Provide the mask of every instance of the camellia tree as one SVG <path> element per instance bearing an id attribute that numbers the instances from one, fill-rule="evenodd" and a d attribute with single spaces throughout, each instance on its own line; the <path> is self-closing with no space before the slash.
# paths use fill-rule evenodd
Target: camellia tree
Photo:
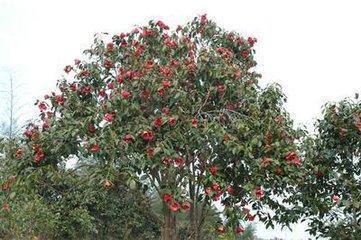
<path id="1" fill-rule="evenodd" d="M 138 27 L 128 33 L 117 34 L 107 40 L 108 35 L 96 36 L 92 47 L 85 51 L 85 58 L 65 67 L 65 75 L 58 83 L 58 90 L 48 95 L 37 103 L 41 112 L 39 121 L 28 125 L 23 145 L 13 153 L 17 160 L 16 174 L 19 185 L 24 185 L 29 174 L 40 169 L 48 172 L 69 160 L 82 156 L 93 159 L 90 176 L 101 176 L 102 181 L 98 184 L 108 189 L 115 187 L 120 178 L 131 187 L 154 188 L 163 205 L 162 239 L 167 240 L 177 239 L 177 214 L 183 212 L 189 219 L 188 239 L 202 239 L 200 230 L 211 205 L 215 205 L 222 210 L 226 220 L 214 228 L 221 234 L 228 230 L 236 234 L 242 234 L 244 221 L 252 221 L 257 217 L 271 227 L 275 222 L 287 225 L 297 221 L 300 209 L 296 206 L 292 207 L 289 196 L 296 192 L 295 184 L 303 177 L 303 165 L 298 153 L 297 141 L 304 133 L 293 128 L 293 123 L 283 106 L 285 98 L 278 86 L 274 85 L 263 88 L 257 84 L 261 76 L 252 69 L 256 66 L 253 46 L 257 40 L 252 37 L 243 37 L 236 33 L 223 30 L 204 15 L 173 31 L 161 21 L 150 21 L 148 26 Z"/>
<path id="2" fill-rule="evenodd" d="M 334 239 L 358 239 L 361 235 L 361 166 L 360 158 L 361 156 L 361 105 L 357 95 L 355 100 L 346 99 L 337 103 L 330 103 L 326 105 L 323 110 L 323 118 L 316 123 L 316 134 L 304 140 L 305 157 L 307 161 L 305 165 L 306 171 L 305 179 L 299 183 L 299 194 L 292 196 L 295 198 L 301 197 L 305 213 L 309 220 L 310 229 L 309 230 L 311 234 Z"/>

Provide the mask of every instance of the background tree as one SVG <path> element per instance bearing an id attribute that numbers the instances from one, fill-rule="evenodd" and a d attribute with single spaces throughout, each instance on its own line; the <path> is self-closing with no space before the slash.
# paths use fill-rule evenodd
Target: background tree
<path id="1" fill-rule="evenodd" d="M 58 81 L 58 92 L 53 92 L 37 103 L 41 112 L 40 121 L 29 125 L 25 133 L 24 147 L 17 165 L 19 184 L 23 181 L 28 182 L 29 175 L 36 176 L 28 188 L 36 188 L 43 180 L 44 175 L 52 175 L 52 171 L 59 171 L 60 165 L 74 156 L 82 156 L 95 159 L 89 174 L 94 178 L 100 178 L 111 187 L 116 187 L 119 177 L 128 184 L 147 188 L 147 182 L 156 191 L 163 203 L 162 239 L 177 239 L 177 217 L 179 212 L 187 213 L 189 221 L 188 238 L 193 239 L 203 239 L 200 232 L 211 205 L 218 200 L 223 204 L 228 226 L 218 225 L 216 230 L 222 234 L 228 227 L 235 235 L 244 232 L 240 220 L 252 221 L 257 217 L 271 227 L 274 221 L 286 225 L 297 220 L 297 215 L 288 206 L 287 197 L 295 191 L 294 185 L 302 176 L 301 160 L 298 156 L 295 141 L 303 133 L 294 129 L 292 121 L 283 107 L 284 96 L 277 85 L 261 88 L 258 84 L 260 75 L 252 70 L 256 63 L 253 56 L 256 39 L 243 37 L 236 33 L 223 30 L 203 15 L 175 31 L 168 31 L 169 27 L 161 21 L 156 22 L 150 21 L 148 26 L 138 27 L 129 33 L 114 35 L 109 43 L 97 36 L 91 49 L 86 50 L 87 60 L 75 60 L 75 65 L 65 67 L 66 77 Z M 277 214 L 270 214 L 266 209 L 274 210 Z"/>
<path id="2" fill-rule="evenodd" d="M 360 160 L 361 148 L 361 104 L 356 94 L 356 99 L 346 99 L 337 103 L 330 103 L 326 104 L 323 110 L 323 118 L 318 120 L 316 126 L 317 131 L 315 135 L 308 138 L 304 141 L 306 164 L 308 172 L 299 186 L 306 215 L 310 220 L 310 233 L 316 235 L 323 237 L 330 237 L 333 239 L 358 239 L 361 233 L 361 178 L 361 164 Z M 292 197 L 296 198 L 299 196 L 295 195 Z"/>

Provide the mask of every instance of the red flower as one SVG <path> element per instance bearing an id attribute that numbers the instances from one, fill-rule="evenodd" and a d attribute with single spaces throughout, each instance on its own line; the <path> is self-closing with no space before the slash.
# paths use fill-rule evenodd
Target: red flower
<path id="1" fill-rule="evenodd" d="M 231 196 L 234 192 L 234 188 L 232 186 L 228 186 L 226 190 Z"/>
<path id="2" fill-rule="evenodd" d="M 169 107 L 164 107 L 162 110 L 163 115 L 164 114 L 168 114 L 170 111 Z"/>
<path id="3" fill-rule="evenodd" d="M 172 117 L 170 117 L 168 121 L 168 123 L 170 126 L 174 126 L 176 123 L 176 118 Z"/>
<path id="4" fill-rule="evenodd" d="M 261 160 L 261 167 L 265 167 L 269 166 L 272 161 L 272 159 L 271 158 L 263 157 Z"/>
<path id="5" fill-rule="evenodd" d="M 238 235 L 244 232 L 245 230 L 245 229 L 241 227 L 237 227 L 237 229 L 236 227 L 234 231 L 236 232 L 234 233 Z"/>
<path id="6" fill-rule="evenodd" d="M 220 191 L 221 189 L 219 184 L 217 183 L 213 183 L 212 185 L 212 189 L 216 191 Z"/>
<path id="7" fill-rule="evenodd" d="M 151 91 L 148 89 L 145 90 L 140 93 L 140 95 L 141 97 L 147 99 L 149 99 L 151 95 Z"/>
<path id="8" fill-rule="evenodd" d="M 333 195 L 332 197 L 332 201 L 336 203 L 338 203 L 340 199 L 340 197 L 336 195 Z"/>
<path id="9" fill-rule="evenodd" d="M 98 144 L 93 144 L 90 149 L 91 152 L 96 153 L 100 151 L 100 148 Z"/>
<path id="10" fill-rule="evenodd" d="M 216 175 L 218 171 L 218 167 L 217 166 L 213 166 L 209 168 L 209 172 L 214 176 Z"/>
<path id="11" fill-rule="evenodd" d="M 169 30 L 169 26 L 168 26 L 161 21 L 158 21 L 156 24 L 160 29 Z"/>
<path id="12" fill-rule="evenodd" d="M 104 67 L 109 69 L 109 68 L 113 67 L 113 61 L 112 63 L 109 59 L 105 59 L 104 62 Z"/>
<path id="13" fill-rule="evenodd" d="M 122 95 L 123 99 L 127 99 L 131 97 L 131 93 L 125 90 L 121 90 L 121 97 Z"/>
<path id="14" fill-rule="evenodd" d="M 245 50 L 244 49 L 241 53 L 241 56 L 244 58 L 248 58 L 249 54 L 250 54 L 249 51 Z"/>
<path id="15" fill-rule="evenodd" d="M 34 158 L 34 160 L 37 164 L 38 163 L 42 160 L 43 160 L 44 156 L 44 153 L 42 149 L 40 148 L 36 150 L 36 154 Z"/>
<path id="16" fill-rule="evenodd" d="M 90 133 L 94 133 L 96 130 L 95 126 L 93 124 L 89 124 L 88 127 L 88 132 Z"/>
<path id="17" fill-rule="evenodd" d="M 98 95 L 101 97 L 105 97 L 106 94 L 105 89 L 100 89 Z"/>
<path id="18" fill-rule="evenodd" d="M 174 201 L 173 201 L 171 205 L 169 207 L 171 211 L 176 212 L 180 209 L 180 204 L 178 202 Z"/>
<path id="19" fill-rule="evenodd" d="M 70 85 L 70 89 L 74 92 L 78 91 L 77 90 L 77 84 L 75 83 L 71 83 Z"/>
<path id="20" fill-rule="evenodd" d="M 147 156 L 150 157 L 154 156 L 155 155 L 155 151 L 154 148 L 148 148 L 147 151 Z"/>
<path id="21" fill-rule="evenodd" d="M 144 131 L 140 134 L 142 139 L 146 141 L 148 141 L 148 142 L 153 140 L 154 136 L 153 132 L 148 130 L 149 131 Z"/>
<path id="22" fill-rule="evenodd" d="M 78 59 L 75 59 L 74 61 L 75 65 L 78 65 L 82 62 Z"/>
<path id="23" fill-rule="evenodd" d="M 255 215 L 247 214 L 248 221 L 254 221 L 255 217 Z"/>
<path id="24" fill-rule="evenodd" d="M 155 126 L 159 128 L 160 127 L 163 125 L 163 120 L 160 116 L 159 118 L 156 118 L 153 123 L 154 125 Z"/>
<path id="25" fill-rule="evenodd" d="M 104 120 L 108 122 L 112 122 L 113 120 L 113 115 L 109 113 L 106 113 L 104 117 Z"/>
<path id="26" fill-rule="evenodd" d="M 47 107 L 45 103 L 44 102 L 40 102 L 38 105 L 39 109 L 42 111 L 46 111 L 47 109 Z"/>
<path id="27" fill-rule="evenodd" d="M 257 39 L 255 38 L 248 37 L 247 42 L 248 40 L 248 42 L 251 47 L 255 45 L 253 44 L 257 42 Z"/>
<path id="28" fill-rule="evenodd" d="M 193 118 L 191 123 L 193 127 L 197 128 L 198 127 L 198 123 L 199 121 L 195 118 Z"/>
<path id="29" fill-rule="evenodd" d="M 64 99 L 61 95 L 55 95 L 55 102 L 59 105 L 63 105 L 65 100 Z"/>
<path id="30" fill-rule="evenodd" d="M 186 201 L 184 202 L 183 203 L 181 207 L 182 207 L 182 211 L 183 210 L 186 212 L 190 210 L 190 206 L 191 206 L 190 202 Z"/>
<path id="31" fill-rule="evenodd" d="M 175 158 L 175 164 L 180 167 L 182 167 L 184 165 L 185 161 L 185 159 L 183 157 L 179 156 L 180 157 Z"/>
<path id="32" fill-rule="evenodd" d="M 158 88 L 157 93 L 159 96 L 163 96 L 165 93 L 165 89 L 163 88 Z"/>
<path id="33" fill-rule="evenodd" d="M 212 200 L 215 201 L 219 201 L 221 196 L 222 196 L 222 194 L 224 193 L 221 192 L 217 193 L 217 194 L 213 196 Z"/>
<path id="34" fill-rule="evenodd" d="M 173 200 L 173 196 L 170 194 L 167 193 L 163 195 L 163 201 L 166 202 L 171 202 Z"/>
<path id="35" fill-rule="evenodd" d="M 111 83 L 107 83 L 109 84 L 107 85 L 109 89 L 114 89 L 114 83 L 113 82 L 109 82 Z"/>
<path id="36" fill-rule="evenodd" d="M 124 141 L 129 142 L 134 140 L 134 137 L 130 134 L 126 134 L 123 138 Z"/>
<path id="37" fill-rule="evenodd" d="M 161 70 L 162 74 L 166 77 L 170 77 L 172 74 L 172 69 L 168 67 L 162 67 Z"/>
<path id="38" fill-rule="evenodd" d="M 2 206 L 2 210 L 5 211 L 10 211 L 10 205 L 8 203 L 4 203 Z"/>
<path id="39" fill-rule="evenodd" d="M 169 166 L 172 162 L 173 161 L 171 157 L 164 157 L 163 160 L 163 164 L 167 166 Z"/>
<path id="40" fill-rule="evenodd" d="M 261 187 L 257 187 L 255 190 L 255 194 L 258 199 L 260 199 L 264 197 L 264 192 Z"/>
<path id="41" fill-rule="evenodd" d="M 170 81 L 164 80 L 162 82 L 163 87 L 166 88 L 170 87 L 171 85 Z"/>
<path id="42" fill-rule="evenodd" d="M 111 42 L 107 44 L 106 47 L 108 51 L 113 51 L 114 49 L 114 44 Z"/>
<path id="43" fill-rule="evenodd" d="M 222 93 L 225 91 L 226 87 L 223 85 L 218 85 L 217 88 L 217 92 Z"/>
<path id="44" fill-rule="evenodd" d="M 22 158 L 24 152 L 22 148 L 17 148 L 17 149 L 15 153 L 15 157 L 18 159 Z"/>
<path id="45" fill-rule="evenodd" d="M 285 159 L 286 161 L 291 162 L 297 166 L 300 166 L 301 164 L 300 158 L 297 155 L 294 151 L 290 151 L 286 154 Z"/>
<path id="46" fill-rule="evenodd" d="M 71 67 L 73 66 L 68 65 L 64 68 L 64 72 L 68 74 L 73 68 Z"/>
<path id="47" fill-rule="evenodd" d="M 154 61 L 152 60 L 147 60 L 146 63 L 146 68 L 149 69 L 153 68 L 154 64 Z"/>

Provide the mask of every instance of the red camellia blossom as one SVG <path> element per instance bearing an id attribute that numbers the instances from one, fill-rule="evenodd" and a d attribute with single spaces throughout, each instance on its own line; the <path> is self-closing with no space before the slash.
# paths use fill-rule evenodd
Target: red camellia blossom
<path id="1" fill-rule="evenodd" d="M 159 29 L 169 30 L 169 26 L 168 26 L 161 21 L 159 21 L 155 24 L 159 27 L 161 28 Z"/>
<path id="2" fill-rule="evenodd" d="M 165 193 L 163 196 L 163 201 L 166 202 L 171 202 L 173 200 L 173 196 L 171 194 Z"/>
<path id="3" fill-rule="evenodd" d="M 106 96 L 106 92 L 105 89 L 101 88 L 103 89 L 100 89 L 98 94 L 100 98 L 101 97 L 105 97 Z"/>
<path id="4" fill-rule="evenodd" d="M 74 59 L 74 64 L 76 65 L 78 65 L 82 62 L 78 59 Z"/>
<path id="5" fill-rule="evenodd" d="M 129 142 L 134 140 L 134 137 L 130 134 L 126 134 L 123 138 L 124 141 Z"/>
<path id="6" fill-rule="evenodd" d="M 176 118 L 174 117 L 170 117 L 168 121 L 168 123 L 170 126 L 174 126 L 176 123 Z"/>
<path id="7" fill-rule="evenodd" d="M 42 111 L 46 111 L 47 109 L 47 107 L 45 103 L 44 102 L 40 102 L 38 105 L 39 109 Z"/>
<path id="8" fill-rule="evenodd" d="M 241 56 L 244 58 L 248 58 L 249 54 L 250 55 L 249 51 L 245 50 L 244 49 L 241 53 Z"/>
<path id="9" fill-rule="evenodd" d="M 171 166 L 170 165 L 173 161 L 171 157 L 164 157 L 163 160 L 163 164 L 167 166 Z"/>
<path id="10" fill-rule="evenodd" d="M 114 44 L 115 43 L 111 42 L 107 44 L 106 47 L 108 51 L 113 51 L 114 49 Z"/>
<path id="11" fill-rule="evenodd" d="M 151 157 L 155 155 L 155 151 L 154 148 L 147 148 L 147 152 L 146 150 L 147 154 L 148 155 L 146 156 Z"/>
<path id="12" fill-rule="evenodd" d="M 261 187 L 257 187 L 255 190 L 255 194 L 258 199 L 260 199 L 264 197 L 264 192 Z"/>
<path id="13" fill-rule="evenodd" d="M 151 95 L 151 90 L 147 89 L 142 91 L 141 90 L 140 96 L 145 99 L 149 99 Z"/>
<path id="14" fill-rule="evenodd" d="M 55 102 L 59 105 L 63 105 L 65 100 L 64 99 L 61 95 L 55 95 L 54 99 L 55 97 Z"/>
<path id="15" fill-rule="evenodd" d="M 336 203 L 338 203 L 340 199 L 339 196 L 335 195 L 332 196 L 332 201 Z"/>
<path id="16" fill-rule="evenodd" d="M 121 90 L 121 95 L 123 99 L 127 99 L 131 97 L 131 93 L 125 90 Z"/>
<path id="17" fill-rule="evenodd" d="M 163 96 L 165 93 L 165 89 L 163 88 L 158 88 L 157 92 L 158 96 Z"/>
<path id="18" fill-rule="evenodd" d="M 180 204 L 178 202 L 174 201 L 170 204 L 170 206 L 169 207 L 171 211 L 176 212 L 180 209 Z"/>
<path id="19" fill-rule="evenodd" d="M 219 184 L 217 183 L 213 183 L 212 185 L 212 189 L 216 191 L 220 191 L 221 189 Z"/>
<path id="20" fill-rule="evenodd" d="M 72 66 L 68 65 L 64 68 L 64 72 L 68 74 L 73 68 Z"/>
<path id="21" fill-rule="evenodd" d="M 261 167 L 265 167 L 269 166 L 272 161 L 272 159 L 271 158 L 263 157 L 261 160 Z"/>
<path id="22" fill-rule="evenodd" d="M 255 215 L 247 214 L 247 217 L 248 221 L 254 221 L 256 216 Z"/>
<path id="23" fill-rule="evenodd" d="M 142 134 L 140 134 L 142 139 L 146 141 L 148 141 L 148 142 L 153 140 L 154 136 L 153 132 L 148 130 L 149 131 L 144 131 L 140 133 Z"/>
<path id="24" fill-rule="evenodd" d="M 290 151 L 286 154 L 285 159 L 287 162 L 291 162 L 295 165 L 299 167 L 301 165 L 301 161 L 300 159 L 294 151 Z"/>
<path id="25" fill-rule="evenodd" d="M 184 202 L 183 202 L 181 207 L 183 211 L 188 212 L 190 210 L 190 206 L 191 206 L 190 202 L 186 201 Z"/>
<path id="26" fill-rule="evenodd" d="M 218 171 L 218 167 L 217 166 L 213 166 L 209 168 L 209 172 L 214 176 L 216 175 Z"/>
<path id="27" fill-rule="evenodd" d="M 5 211 L 10 211 L 10 205 L 8 203 L 4 203 L 2 206 L 2 210 Z"/>
<path id="28" fill-rule="evenodd" d="M 156 118 L 153 123 L 153 125 L 159 128 L 160 127 L 163 125 L 163 120 L 160 116 L 159 118 Z"/>
<path id="29" fill-rule="evenodd" d="M 161 70 L 162 74 L 166 77 L 171 77 L 172 75 L 172 69 L 168 67 L 162 67 Z"/>
<path id="30" fill-rule="evenodd" d="M 231 196 L 234 192 L 234 188 L 232 186 L 228 186 L 226 190 Z"/>
<path id="31" fill-rule="evenodd" d="M 171 86 L 171 85 L 170 81 L 164 80 L 162 82 L 162 86 L 165 88 L 167 88 Z"/>
<path id="32" fill-rule="evenodd" d="M 218 85 L 217 88 L 217 92 L 219 93 L 223 93 L 224 92 L 226 88 L 225 85 Z"/>
<path id="33" fill-rule="evenodd" d="M 104 62 L 104 66 L 105 68 L 109 68 L 113 67 L 114 63 L 113 65 L 113 61 L 112 63 L 109 59 L 105 59 Z"/>
<path id="34" fill-rule="evenodd" d="M 198 121 L 199 123 L 198 119 L 194 118 L 193 118 L 191 123 L 193 127 L 197 128 L 198 126 Z"/>
<path id="35" fill-rule="evenodd" d="M 94 133 L 96 130 L 95 126 L 93 125 L 95 124 L 89 124 L 88 127 L 88 132 L 90 133 Z"/>
<path id="36" fill-rule="evenodd" d="M 238 235 L 244 232 L 246 230 L 244 228 L 240 227 L 236 227 L 234 231 L 236 235 L 237 234 Z"/>
<path id="37" fill-rule="evenodd" d="M 178 167 L 182 167 L 184 165 L 185 161 L 185 159 L 183 157 L 179 156 L 180 157 L 175 158 L 175 163 Z"/>
<path id="38" fill-rule="evenodd" d="M 93 144 L 90 149 L 91 152 L 96 153 L 100 151 L 100 148 L 98 144 Z"/>
<path id="39" fill-rule="evenodd" d="M 168 114 L 170 111 L 169 107 L 164 107 L 162 110 L 163 115 L 164 114 Z"/>
<path id="40" fill-rule="evenodd" d="M 17 159 L 21 159 L 23 155 L 24 151 L 22 148 L 17 148 L 16 153 L 15 151 L 15 156 Z"/>
<path id="41" fill-rule="evenodd" d="M 146 63 L 146 68 L 149 69 L 153 68 L 154 64 L 154 61 L 152 60 L 147 60 Z"/>
<path id="42" fill-rule="evenodd" d="M 108 113 L 107 112 L 104 116 L 104 120 L 108 122 L 112 122 L 114 117 L 113 116 L 112 114 Z"/>

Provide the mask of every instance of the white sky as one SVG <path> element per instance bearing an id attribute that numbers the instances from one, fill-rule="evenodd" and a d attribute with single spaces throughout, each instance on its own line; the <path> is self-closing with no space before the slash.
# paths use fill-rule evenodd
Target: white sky
<path id="1" fill-rule="evenodd" d="M 297 123 L 302 123 L 311 128 L 314 118 L 319 116 L 321 106 L 328 101 L 336 101 L 348 96 L 353 97 L 355 92 L 360 92 L 361 88 L 360 70 L 361 44 L 361 7 L 357 0 L 331 1 L 333 0 L 265 1 L 230 1 L 195 0 L 167 1 L 152 0 L 144 1 L 119 1 L 63 0 L 59 1 L 19 0 L 0 0 L 0 89 L 11 73 L 23 90 L 20 95 L 21 101 L 28 104 L 23 113 L 24 118 L 31 116 L 35 109 L 31 104 L 46 93 L 55 88 L 56 79 L 61 75 L 64 66 L 73 63 L 73 59 L 81 56 L 82 51 L 90 46 L 94 34 L 98 32 L 120 33 L 131 30 L 134 24 L 142 25 L 151 19 L 162 20 L 173 27 L 191 20 L 194 16 L 205 13 L 222 27 L 239 32 L 246 36 L 253 36 L 258 38 L 256 59 L 258 63 L 258 71 L 263 74 L 263 83 L 277 82 L 281 84 L 288 98 L 287 108 Z M 262 237 L 281 237 L 287 239 L 307 239 L 303 225 L 297 225 L 293 233 L 278 230 L 272 231 L 259 227 L 257 234 Z"/>

